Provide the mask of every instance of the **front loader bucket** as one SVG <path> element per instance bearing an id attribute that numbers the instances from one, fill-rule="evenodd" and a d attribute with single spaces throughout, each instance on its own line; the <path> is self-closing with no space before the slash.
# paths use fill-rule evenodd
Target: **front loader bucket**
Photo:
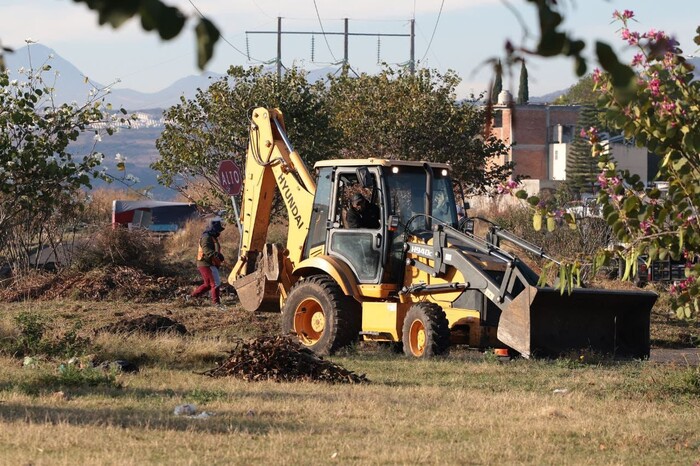
<path id="1" fill-rule="evenodd" d="M 567 352 L 586 350 L 623 358 L 648 358 L 650 347 L 650 318 L 651 310 L 658 296 L 654 292 L 593 289 L 574 289 L 570 294 L 557 289 L 528 286 L 502 311 L 498 325 L 497 336 L 499 340 L 522 354 L 526 358 L 533 356 L 555 357 Z"/>
<path id="2" fill-rule="evenodd" d="M 258 310 L 275 312 L 280 310 L 280 300 L 279 283 L 282 255 L 280 247 L 274 244 L 266 244 L 257 262 L 258 269 L 234 281 L 233 285 L 235 289 L 242 306 L 247 310 L 252 312 Z"/>

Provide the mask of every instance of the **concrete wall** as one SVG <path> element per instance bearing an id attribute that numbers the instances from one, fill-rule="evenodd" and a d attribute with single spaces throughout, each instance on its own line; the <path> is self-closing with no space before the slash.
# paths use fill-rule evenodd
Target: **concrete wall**
<path id="1" fill-rule="evenodd" d="M 620 170 L 628 170 L 633 174 L 637 174 L 645 182 L 648 178 L 648 166 L 647 149 L 625 144 L 619 144 L 615 143 L 611 145 L 612 155 L 617 164 L 617 168 Z"/>
<path id="2" fill-rule="evenodd" d="M 553 180 L 566 180 L 566 164 L 567 156 L 570 144 L 562 143 L 554 143 L 550 145 L 549 162 L 550 171 L 549 172 L 549 178 Z"/>

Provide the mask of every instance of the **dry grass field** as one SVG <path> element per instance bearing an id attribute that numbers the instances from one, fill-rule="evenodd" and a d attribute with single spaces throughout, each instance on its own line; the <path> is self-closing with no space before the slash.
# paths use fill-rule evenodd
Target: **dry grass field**
<path id="1" fill-rule="evenodd" d="M 445 358 L 429 361 L 411 361 L 385 348 L 358 346 L 330 359 L 346 368 L 368 377 L 370 383 L 352 384 L 249 382 L 229 377 L 212 378 L 201 374 L 226 357 L 237 338 L 250 338 L 277 332 L 275 315 L 252 315 L 238 308 L 230 296 L 228 312 L 174 298 L 153 303 L 61 300 L 0 303 L 0 337 L 3 351 L 0 357 L 0 465 L 135 464 L 563 464 L 696 465 L 700 460 L 700 362 L 691 360 L 665 364 L 643 361 L 606 361 L 590 355 L 546 361 L 500 360 L 487 353 L 458 349 Z M 186 335 L 103 330 L 109 325 L 150 314 L 167 317 L 187 327 Z M 137 374 L 67 364 L 70 353 L 97 361 L 127 360 L 139 366 Z M 693 327 L 679 330 L 661 316 L 655 316 L 655 342 L 672 342 Z M 174 415 L 176 406 L 194 404 L 195 416 Z M 23 359 L 34 348 L 46 356 Z"/>
<path id="2" fill-rule="evenodd" d="M 0 288 L 0 465 L 96 465 L 363 464 L 700 465 L 700 328 L 697 323 L 679 322 L 669 316 L 670 303 L 663 293 L 652 316 L 652 361 L 611 361 L 594 354 L 574 354 L 555 360 L 500 360 L 488 352 L 458 348 L 445 357 L 428 361 L 409 360 L 386 347 L 359 344 L 329 359 L 370 382 L 351 384 L 312 382 L 248 382 L 231 376 L 216 378 L 203 375 L 228 357 L 240 341 L 278 334 L 279 322 L 276 314 L 251 314 L 239 308 L 234 294 L 224 293 L 225 312 L 210 306 L 205 298 L 195 302 L 184 299 L 198 280 L 191 254 L 204 224 L 195 222 L 180 234 L 155 245 L 140 236 L 129 237 L 108 229 L 96 236 L 98 248 L 87 248 L 82 263 L 94 266 L 29 276 L 14 285 Z M 223 253 L 235 258 L 236 235 L 228 230 Z M 155 332 L 153 325 L 168 321 L 177 332 Z M 195 407 L 192 415 L 174 414 L 185 403 Z M 249 358 L 261 364 L 269 354 L 252 353 Z M 281 236 L 285 225 L 275 225 L 271 234 Z M 692 347 L 684 358 L 670 352 Z M 666 358 L 653 358 L 657 347 L 666 352 Z M 139 368 L 129 373 L 125 362 Z"/>

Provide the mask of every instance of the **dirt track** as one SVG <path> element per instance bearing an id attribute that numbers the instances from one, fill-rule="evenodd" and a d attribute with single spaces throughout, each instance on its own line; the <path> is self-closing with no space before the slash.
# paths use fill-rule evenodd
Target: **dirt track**
<path id="1" fill-rule="evenodd" d="M 695 366 L 700 366 L 700 348 L 690 348 L 676 349 L 660 348 L 656 349 L 652 348 L 650 354 L 650 362 L 664 363 L 679 364 Z"/>

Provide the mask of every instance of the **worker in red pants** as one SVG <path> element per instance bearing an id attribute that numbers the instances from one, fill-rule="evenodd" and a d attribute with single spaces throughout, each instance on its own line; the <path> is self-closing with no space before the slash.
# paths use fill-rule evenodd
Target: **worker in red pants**
<path id="1" fill-rule="evenodd" d="M 220 298 L 219 287 L 212 272 L 212 267 L 218 267 L 224 260 L 224 256 L 220 253 L 221 248 L 218 239 L 224 228 L 220 219 L 214 219 L 203 233 L 200 238 L 197 257 L 197 267 L 199 272 L 203 279 L 203 284 L 198 287 L 191 293 L 191 297 L 197 297 L 209 290 L 211 295 L 212 303 L 216 305 L 220 305 Z"/>

